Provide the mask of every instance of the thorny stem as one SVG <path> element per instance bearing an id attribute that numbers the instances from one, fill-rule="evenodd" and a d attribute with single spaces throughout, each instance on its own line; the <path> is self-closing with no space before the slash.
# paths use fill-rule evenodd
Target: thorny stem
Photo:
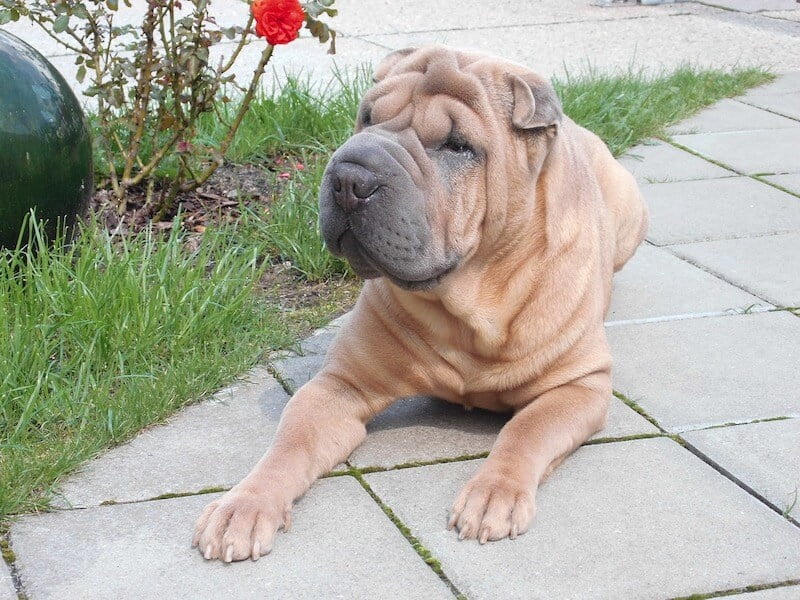
<path id="1" fill-rule="evenodd" d="M 123 185 L 129 188 L 132 174 L 144 134 L 150 98 L 151 82 L 155 43 L 154 33 L 156 26 L 158 9 L 156 5 L 151 3 L 145 18 L 142 29 L 146 42 L 145 52 L 143 61 L 138 70 L 139 79 L 137 83 L 133 120 L 135 128 L 126 157 L 125 164 L 122 176 Z"/>
<path id="2" fill-rule="evenodd" d="M 275 47 L 269 44 L 263 51 L 259 62 L 255 70 L 247 91 L 242 100 L 241 104 L 234 120 L 225 137 L 221 143 L 212 163 L 206 169 L 201 175 L 199 179 L 196 179 L 188 184 L 181 185 L 181 191 L 188 191 L 194 189 L 207 181 L 217 168 L 223 164 L 225 155 L 246 113 L 258 87 L 258 84 L 267 64 L 271 57 Z"/>
<path id="3" fill-rule="evenodd" d="M 250 14 L 242 36 L 227 63 L 219 69 L 219 73 L 223 74 L 229 70 L 233 65 L 246 44 L 248 39 L 247 33 L 253 25 L 254 19 L 252 12 Z"/>

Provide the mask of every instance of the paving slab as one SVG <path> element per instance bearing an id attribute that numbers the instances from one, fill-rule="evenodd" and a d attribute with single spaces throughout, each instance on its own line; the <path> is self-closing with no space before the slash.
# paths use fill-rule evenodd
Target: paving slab
<path id="1" fill-rule="evenodd" d="M 272 553 L 255 562 L 247 561 L 226 565 L 217 561 L 207 562 L 189 545 L 195 519 L 206 504 L 219 495 L 206 495 L 74 511 L 66 511 L 25 517 L 11 527 L 11 539 L 24 587 L 34 600 L 74 598 L 110 599 L 167 598 L 389 598 L 452 598 L 452 594 L 417 554 L 358 483 L 348 476 L 318 481 L 296 507 L 290 533 L 278 534 Z"/>
<path id="2" fill-rule="evenodd" d="M 759 108 L 765 109 L 791 119 L 800 120 L 800 99 L 797 95 L 797 91 L 792 93 L 774 94 L 760 94 L 751 98 L 743 98 L 742 101 Z"/>
<path id="3" fill-rule="evenodd" d="M 665 429 L 676 432 L 730 423 L 785 416 L 800 416 L 800 392 L 795 374 L 800 363 L 800 319 L 787 312 L 770 312 L 757 314 L 704 318 L 608 327 L 607 332 L 614 361 L 613 388 L 636 402 Z"/>
<path id="4" fill-rule="evenodd" d="M 586 446 L 567 459 L 541 487 L 537 496 L 537 519 L 530 531 L 517 539 L 480 545 L 474 541 L 458 541 L 456 534 L 445 529 L 447 511 L 458 491 L 479 466 L 479 461 L 444 464 L 366 475 L 367 483 L 441 563 L 445 573 L 460 591 L 472 599 L 515 598 L 660 599 L 797 578 L 800 574 L 800 530 L 670 439 L 661 438 Z"/>
<path id="5" fill-rule="evenodd" d="M 401 400 L 373 420 L 367 427 L 367 438 L 348 460 L 357 467 L 391 467 L 403 464 L 449 459 L 489 452 L 499 432 L 510 416 L 477 409 L 467 411 L 461 406 L 426 397 L 415 397 Z M 613 397 L 610 401 L 608 424 L 605 429 L 597 433 L 594 438 L 617 438 L 642 434 L 658 433 L 658 429 L 618 399 Z"/>
<path id="6" fill-rule="evenodd" d="M 621 271 L 615 274 L 611 305 L 606 319 L 608 324 L 621 321 L 693 314 L 718 313 L 749 307 L 758 304 L 769 306 L 765 302 L 676 257 L 668 251 L 645 243 L 637 250 L 635 255 Z"/>
<path id="7" fill-rule="evenodd" d="M 784 117 L 732 99 L 723 99 L 711 107 L 701 111 L 694 116 L 668 128 L 667 132 L 672 135 L 698 133 L 706 133 L 760 129 L 776 129 L 794 127 L 800 127 L 800 122 L 795 120 Z"/>
<path id="8" fill-rule="evenodd" d="M 736 175 L 733 172 L 663 142 L 650 141 L 646 144 L 635 145 L 618 161 L 629 170 L 640 184 L 718 178 Z"/>
<path id="9" fill-rule="evenodd" d="M 800 10 L 782 10 L 780 11 L 768 11 L 761 13 L 765 16 L 768 16 L 773 18 L 782 19 L 800 22 Z M 800 593 L 798 593 L 799 598 L 800 597 Z"/>
<path id="10" fill-rule="evenodd" d="M 363 0 L 337 0 L 336 4 L 339 14 L 335 22 L 336 29 L 347 35 L 386 34 L 455 29 L 479 29 L 509 25 L 539 25 L 557 23 L 585 21 L 603 21 L 667 15 L 687 11 L 673 4 L 654 7 L 632 6 L 601 7 L 585 0 L 538 0 L 534 3 L 520 3 L 515 0 L 495 0 L 488 11 L 484 0 L 461 0 L 457 2 L 421 0 L 406 0 L 400 3 L 389 0 L 370 0 L 370 10 L 363 10 Z"/>
<path id="11" fill-rule="evenodd" d="M 775 304 L 781 306 L 800 306 L 800 234 L 791 234 L 671 246 L 670 250 L 678 255 Z"/>
<path id="12" fill-rule="evenodd" d="M 751 592 L 733 596 L 731 597 L 741 600 L 797 600 L 800 596 L 800 586 L 795 585 L 781 587 Z"/>
<path id="13" fill-rule="evenodd" d="M 17 600 L 17 594 L 8 568 L 4 561 L 0 558 L 0 600 Z"/>
<path id="14" fill-rule="evenodd" d="M 793 173 L 795 174 L 790 174 L 767 176 L 763 178 L 766 180 L 779 185 L 797 195 L 800 196 L 800 173 Z"/>
<path id="15" fill-rule="evenodd" d="M 760 96 L 770 96 L 776 94 L 787 94 L 800 92 L 800 71 L 789 71 L 791 72 L 782 73 L 772 82 L 748 90 L 746 94 L 736 99 L 738 100 L 748 100 Z M 800 9 L 796 12 L 800 16 Z"/>
<path id="16" fill-rule="evenodd" d="M 674 141 L 698 153 L 702 156 L 724 164 L 743 174 L 774 174 L 800 172 L 800 153 L 796 151 L 800 145 L 800 128 L 785 129 L 679 135 L 672 137 Z"/>
<path id="17" fill-rule="evenodd" d="M 324 354 L 312 354 L 304 356 L 292 355 L 272 361 L 272 365 L 281 381 L 293 394 L 313 377 L 321 368 L 325 358 Z"/>
<path id="18" fill-rule="evenodd" d="M 279 82 L 285 81 L 287 74 L 306 79 L 315 87 L 320 88 L 336 83 L 334 73 L 339 72 L 345 77 L 356 77 L 360 71 L 383 58 L 387 53 L 386 49 L 357 38 L 337 38 L 337 54 L 331 55 L 327 54 L 327 46 L 319 43 L 315 38 L 303 37 L 286 46 L 277 48 L 266 69 L 261 81 L 262 87 L 267 90 L 274 89 Z M 81 94 L 92 83 L 87 79 L 82 83 L 77 83 L 76 76 L 78 67 L 73 56 L 61 56 L 47 58 L 65 78 L 83 104 L 91 107 L 94 100 Z M 229 73 L 235 75 L 240 84 L 248 83 L 260 58 L 263 47 L 261 42 L 255 41 L 246 45 Z M 229 57 L 233 49 L 232 43 L 220 43 L 211 48 L 211 61 L 218 62 L 222 56 Z"/>
<path id="19" fill-rule="evenodd" d="M 781 510 L 787 510 L 791 507 L 789 514 L 796 518 L 800 516 L 800 433 L 800 419 L 788 419 L 695 431 L 684 434 L 685 439 L 718 465 L 767 499 Z"/>
<path id="20" fill-rule="evenodd" d="M 752 13 L 755 12 L 768 11 L 788 10 L 796 8 L 795 0 L 713 0 L 709 1 L 701 1 L 701 3 L 718 7 L 724 7 L 736 11 Z"/>
<path id="21" fill-rule="evenodd" d="M 800 72 L 795 71 L 781 76 L 772 83 L 754 88 L 736 99 L 756 107 L 762 108 L 796 120 L 800 120 Z M 795 11 L 798 20 L 800 20 L 800 10 Z"/>
<path id="22" fill-rule="evenodd" d="M 722 179 L 663 183 L 641 186 L 641 191 L 650 209 L 651 222 L 647 235 L 649 241 L 659 246 L 671 244 L 753 236 L 800 231 L 800 199 L 776 188 L 748 177 L 732 177 Z"/>
<path id="23" fill-rule="evenodd" d="M 434 43 L 440 43 L 488 51 L 525 64 L 544 76 L 586 72 L 589 58 L 592 68 L 601 71 L 625 71 L 633 64 L 636 68 L 651 72 L 673 69 L 676 64 L 689 63 L 697 66 L 714 68 L 769 65 L 778 72 L 800 69 L 800 38 L 783 33 L 756 28 L 740 22 L 725 22 L 698 15 L 671 15 L 653 12 L 652 16 L 606 21 L 567 22 L 544 25 L 516 25 L 476 30 L 458 28 L 414 33 L 367 35 L 364 39 L 391 49 Z"/>
<path id="24" fill-rule="evenodd" d="M 96 506 L 104 502 L 127 502 L 153 498 L 164 494 L 197 492 L 207 488 L 231 487 L 244 477 L 268 448 L 288 396 L 263 367 L 247 374 L 246 379 L 217 393 L 212 400 L 191 406 L 176 415 L 165 424 L 146 429 L 130 442 L 117 447 L 85 465 L 81 471 L 63 482 L 55 504 L 62 507 Z"/>

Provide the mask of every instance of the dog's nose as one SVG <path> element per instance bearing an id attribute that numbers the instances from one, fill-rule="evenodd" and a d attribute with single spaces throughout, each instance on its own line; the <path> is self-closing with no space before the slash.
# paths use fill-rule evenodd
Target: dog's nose
<path id="1" fill-rule="evenodd" d="M 331 175 L 335 200 L 345 212 L 350 213 L 366 203 L 379 186 L 377 176 L 371 171 L 355 163 L 343 162 L 336 165 Z"/>

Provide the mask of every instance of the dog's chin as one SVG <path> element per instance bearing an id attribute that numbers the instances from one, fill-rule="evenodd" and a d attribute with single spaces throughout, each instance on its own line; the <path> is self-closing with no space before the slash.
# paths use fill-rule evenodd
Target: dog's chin
<path id="1" fill-rule="evenodd" d="M 459 259 L 451 259 L 443 266 L 430 269 L 428 273 L 404 274 L 395 268 L 383 264 L 372 257 L 368 251 L 357 240 L 352 231 L 346 230 L 338 241 L 339 254 L 346 258 L 354 272 L 363 279 L 370 279 L 385 277 L 398 287 L 408 291 L 430 291 L 441 283 L 443 278 L 453 271 L 459 264 Z"/>
<path id="2" fill-rule="evenodd" d="M 459 262 L 455 261 L 450 265 L 440 269 L 432 276 L 425 279 L 404 279 L 390 273 L 386 272 L 385 275 L 392 283 L 401 288 L 408 291 L 429 291 L 435 288 L 441 284 L 443 279 L 457 267 Z"/>

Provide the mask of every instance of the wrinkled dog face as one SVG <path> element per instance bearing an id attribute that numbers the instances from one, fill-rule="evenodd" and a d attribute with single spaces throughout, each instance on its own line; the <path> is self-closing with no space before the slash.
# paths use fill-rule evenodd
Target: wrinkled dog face
<path id="1" fill-rule="evenodd" d="M 376 85 L 367 92 L 360 107 L 355 133 L 330 159 L 320 191 L 320 226 L 327 248 L 335 254 L 346 257 L 357 274 L 365 278 L 385 276 L 397 285 L 407 290 L 429 290 L 470 258 L 482 242 L 485 221 L 506 218 L 508 197 L 493 197 L 494 209 L 486 204 L 493 181 L 514 187 L 507 179 L 536 168 L 530 164 L 531 131 L 554 129 L 562 114 L 551 88 L 536 76 L 515 65 L 480 55 L 457 52 L 439 46 L 416 50 L 410 49 L 390 54 L 376 70 Z"/>

